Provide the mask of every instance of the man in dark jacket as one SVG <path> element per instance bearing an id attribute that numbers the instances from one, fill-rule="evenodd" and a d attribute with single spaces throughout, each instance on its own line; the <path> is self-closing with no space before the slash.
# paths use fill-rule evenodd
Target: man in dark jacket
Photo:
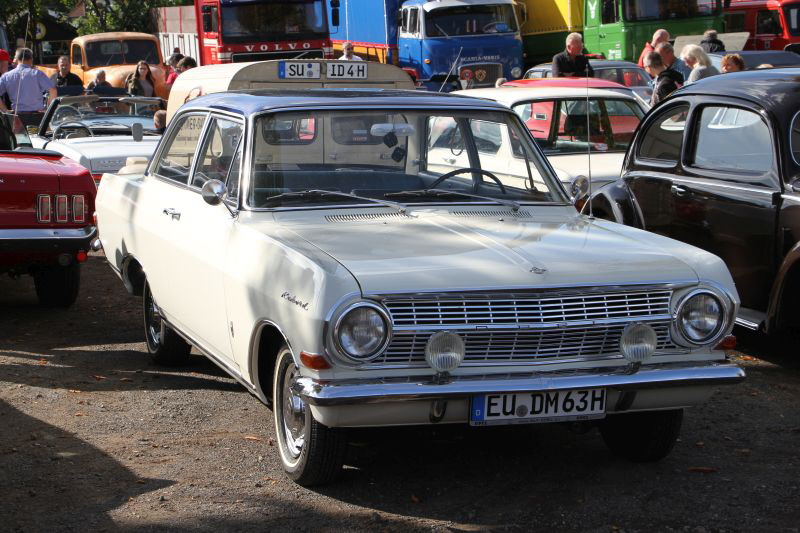
<path id="1" fill-rule="evenodd" d="M 83 83 L 80 77 L 75 74 L 70 72 L 71 64 L 70 58 L 65 55 L 59 57 L 57 65 L 57 72 L 50 77 L 56 87 L 71 86 L 83 86 Z"/>
<path id="2" fill-rule="evenodd" d="M 718 34 L 716 30 L 711 29 L 704 31 L 703 39 L 700 43 L 701 48 L 707 53 L 718 52 L 724 52 L 726 51 L 724 43 L 718 39 Z"/>
<path id="3" fill-rule="evenodd" d="M 651 52 L 644 58 L 644 68 L 655 80 L 650 104 L 654 107 L 663 100 L 680 87 L 683 80 L 681 74 L 672 69 L 666 68 L 662 58 L 657 52 Z"/>
<path id="4" fill-rule="evenodd" d="M 577 33 L 570 33 L 566 39 L 566 50 L 553 57 L 551 69 L 553 77 L 593 77 L 594 73 L 589 61 L 583 53 L 583 42 L 581 34 Z"/>

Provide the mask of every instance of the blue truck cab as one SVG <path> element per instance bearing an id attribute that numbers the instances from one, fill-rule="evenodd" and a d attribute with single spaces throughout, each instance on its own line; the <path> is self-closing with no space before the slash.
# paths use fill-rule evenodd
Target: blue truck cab
<path id="1" fill-rule="evenodd" d="M 340 0 L 337 15 L 333 17 L 335 2 L 331 4 L 331 36 L 335 47 L 340 48 L 345 41 L 353 42 L 356 55 L 364 59 L 396 64 L 405 69 L 420 83 L 431 90 L 493 86 L 498 78 L 517 79 L 523 75 L 522 39 L 512 0 Z"/>

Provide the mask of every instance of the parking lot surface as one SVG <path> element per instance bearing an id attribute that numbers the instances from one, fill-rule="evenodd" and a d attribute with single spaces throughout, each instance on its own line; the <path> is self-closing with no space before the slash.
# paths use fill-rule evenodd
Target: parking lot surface
<path id="1" fill-rule="evenodd" d="M 354 432 L 344 477 L 334 485 L 312 490 L 297 486 L 284 476 L 277 454 L 270 410 L 200 355 L 187 368 L 173 369 L 152 365 L 143 342 L 140 299 L 129 296 L 100 253 L 86 263 L 79 301 L 66 311 L 38 307 L 31 279 L 0 279 L 0 522 L 5 531 L 264 531 L 692 531 L 797 531 L 800 526 L 800 367 L 797 353 L 767 354 L 755 338 L 732 355 L 749 374 L 744 384 L 719 390 L 707 404 L 686 412 L 681 439 L 670 456 L 656 464 L 634 464 L 612 457 L 596 430 L 577 434 L 567 425 L 542 425 L 508 428 L 390 429 Z"/>

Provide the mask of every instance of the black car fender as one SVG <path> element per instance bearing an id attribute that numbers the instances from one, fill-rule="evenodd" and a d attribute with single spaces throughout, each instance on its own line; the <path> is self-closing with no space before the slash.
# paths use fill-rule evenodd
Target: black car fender
<path id="1" fill-rule="evenodd" d="M 643 218 L 637 202 L 624 180 L 620 179 L 607 185 L 592 193 L 590 200 L 586 202 L 581 211 L 585 215 L 592 214 L 596 217 L 638 228 L 643 229 Z"/>
<path id="2" fill-rule="evenodd" d="M 785 328 L 793 316 L 795 319 L 800 308 L 800 242 L 797 242 L 785 256 L 778 271 L 770 293 L 765 329 L 768 334 Z"/>

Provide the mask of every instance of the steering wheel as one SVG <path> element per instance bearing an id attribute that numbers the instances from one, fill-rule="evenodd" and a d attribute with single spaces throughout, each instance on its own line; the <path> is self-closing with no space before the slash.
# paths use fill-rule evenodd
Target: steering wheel
<path id="1" fill-rule="evenodd" d="M 64 130 L 85 130 L 90 138 L 94 136 L 91 129 L 80 121 L 66 121 L 61 123 L 53 129 L 53 139 L 62 138 L 62 134 L 64 134 Z"/>
<path id="2" fill-rule="evenodd" d="M 499 187 L 502 194 L 507 194 L 504 186 L 500 180 L 492 173 L 486 170 L 477 168 L 463 168 L 453 170 L 442 175 L 431 184 L 426 190 L 435 189 L 444 181 L 458 174 L 471 173 L 479 173 L 488 177 L 498 184 Z M 473 185 L 473 191 L 477 191 L 478 182 L 476 180 Z"/>
<path id="3" fill-rule="evenodd" d="M 55 123 L 62 122 L 73 119 L 82 117 L 81 113 L 78 109 L 73 106 L 69 105 L 64 105 L 58 107 L 54 113 L 51 122 Z"/>
<path id="4" fill-rule="evenodd" d="M 493 21 L 486 24 L 482 27 L 482 32 L 485 33 L 489 32 L 490 30 L 494 29 L 496 30 L 497 25 L 501 22 L 497 21 Z"/>

